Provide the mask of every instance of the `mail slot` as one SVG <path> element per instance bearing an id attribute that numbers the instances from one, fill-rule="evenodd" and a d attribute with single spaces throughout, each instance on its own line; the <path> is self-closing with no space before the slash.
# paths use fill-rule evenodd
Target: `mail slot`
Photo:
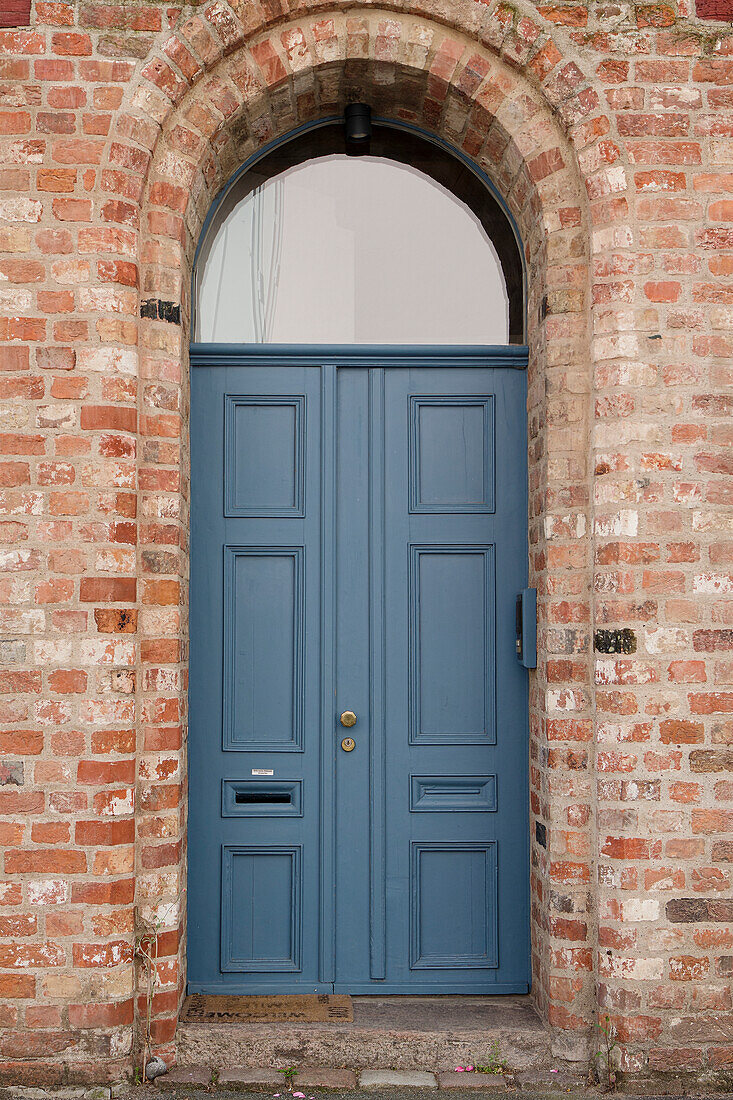
<path id="1" fill-rule="evenodd" d="M 276 780 L 272 779 L 234 780 L 226 780 L 222 780 L 222 817 L 294 816 L 298 817 L 302 816 L 302 780 Z"/>
<path id="2" fill-rule="evenodd" d="M 292 804 L 292 791 L 266 791 L 235 791 L 235 803 L 239 805 L 245 805 L 249 804 L 253 805 L 269 803 L 284 804 Z"/>

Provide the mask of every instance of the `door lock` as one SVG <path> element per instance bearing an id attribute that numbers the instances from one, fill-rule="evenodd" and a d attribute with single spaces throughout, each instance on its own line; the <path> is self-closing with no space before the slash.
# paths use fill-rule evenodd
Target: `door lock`
<path id="1" fill-rule="evenodd" d="M 352 737 L 347 737 L 341 740 L 341 747 L 343 751 L 347 752 L 351 752 L 355 747 L 355 741 Z"/>

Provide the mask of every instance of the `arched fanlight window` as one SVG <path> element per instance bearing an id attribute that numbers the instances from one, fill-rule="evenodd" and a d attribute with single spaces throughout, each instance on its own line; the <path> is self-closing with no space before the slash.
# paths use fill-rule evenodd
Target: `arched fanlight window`
<path id="1" fill-rule="evenodd" d="M 485 209 L 477 211 L 434 168 L 434 161 L 454 159 L 431 149 L 430 163 L 406 162 L 404 144 L 400 160 L 384 154 L 353 158 L 337 152 L 296 161 L 261 165 L 239 177 L 225 194 L 207 228 L 197 257 L 195 291 L 195 340 L 200 343 L 379 344 L 451 344 L 498 345 L 522 342 L 521 261 L 503 211 L 473 177 L 471 195 L 479 195 Z M 498 238 L 491 230 L 500 221 Z"/>

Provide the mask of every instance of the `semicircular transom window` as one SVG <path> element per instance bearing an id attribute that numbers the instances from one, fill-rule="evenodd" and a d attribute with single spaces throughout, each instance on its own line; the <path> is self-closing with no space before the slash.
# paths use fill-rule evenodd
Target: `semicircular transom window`
<path id="1" fill-rule="evenodd" d="M 509 305 L 506 282 L 497 251 L 482 224 L 469 207 L 438 182 L 407 164 L 372 156 L 354 158 L 337 154 L 306 161 L 252 188 L 233 189 L 221 203 L 207 232 L 197 264 L 196 340 L 206 343 L 371 344 L 428 344 L 501 345 L 509 342 Z"/>

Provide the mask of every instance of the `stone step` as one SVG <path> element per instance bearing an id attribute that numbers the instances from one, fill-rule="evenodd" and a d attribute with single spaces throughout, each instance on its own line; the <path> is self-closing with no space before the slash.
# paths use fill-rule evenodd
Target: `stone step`
<path id="1" fill-rule="evenodd" d="M 483 1031 L 454 1032 L 412 1031 L 386 1031 L 338 1028 L 320 1029 L 311 1025 L 262 1024 L 258 1025 L 182 1025 L 178 1030 L 178 1058 L 182 1064 L 233 1065 L 254 1068 L 269 1065 L 310 1064 L 359 1069 L 378 1066 L 399 1069 L 449 1069 L 461 1063 L 479 1061 L 488 1056 L 492 1042 L 498 1041 L 500 1056 L 511 1069 L 538 1068 L 550 1064 L 549 1046 L 543 1034 L 516 1031 L 509 1034 Z"/>
<path id="2" fill-rule="evenodd" d="M 452 1070 L 456 1065 L 488 1062 L 493 1051 L 512 1071 L 552 1066 L 547 1032 L 534 1012 L 528 998 L 487 998 L 354 998 L 354 1023 L 243 1023 L 201 1022 L 180 1024 L 177 1034 L 179 1064 L 219 1066 L 234 1066 L 254 1069 L 265 1066 L 309 1065 L 351 1069 Z"/>

